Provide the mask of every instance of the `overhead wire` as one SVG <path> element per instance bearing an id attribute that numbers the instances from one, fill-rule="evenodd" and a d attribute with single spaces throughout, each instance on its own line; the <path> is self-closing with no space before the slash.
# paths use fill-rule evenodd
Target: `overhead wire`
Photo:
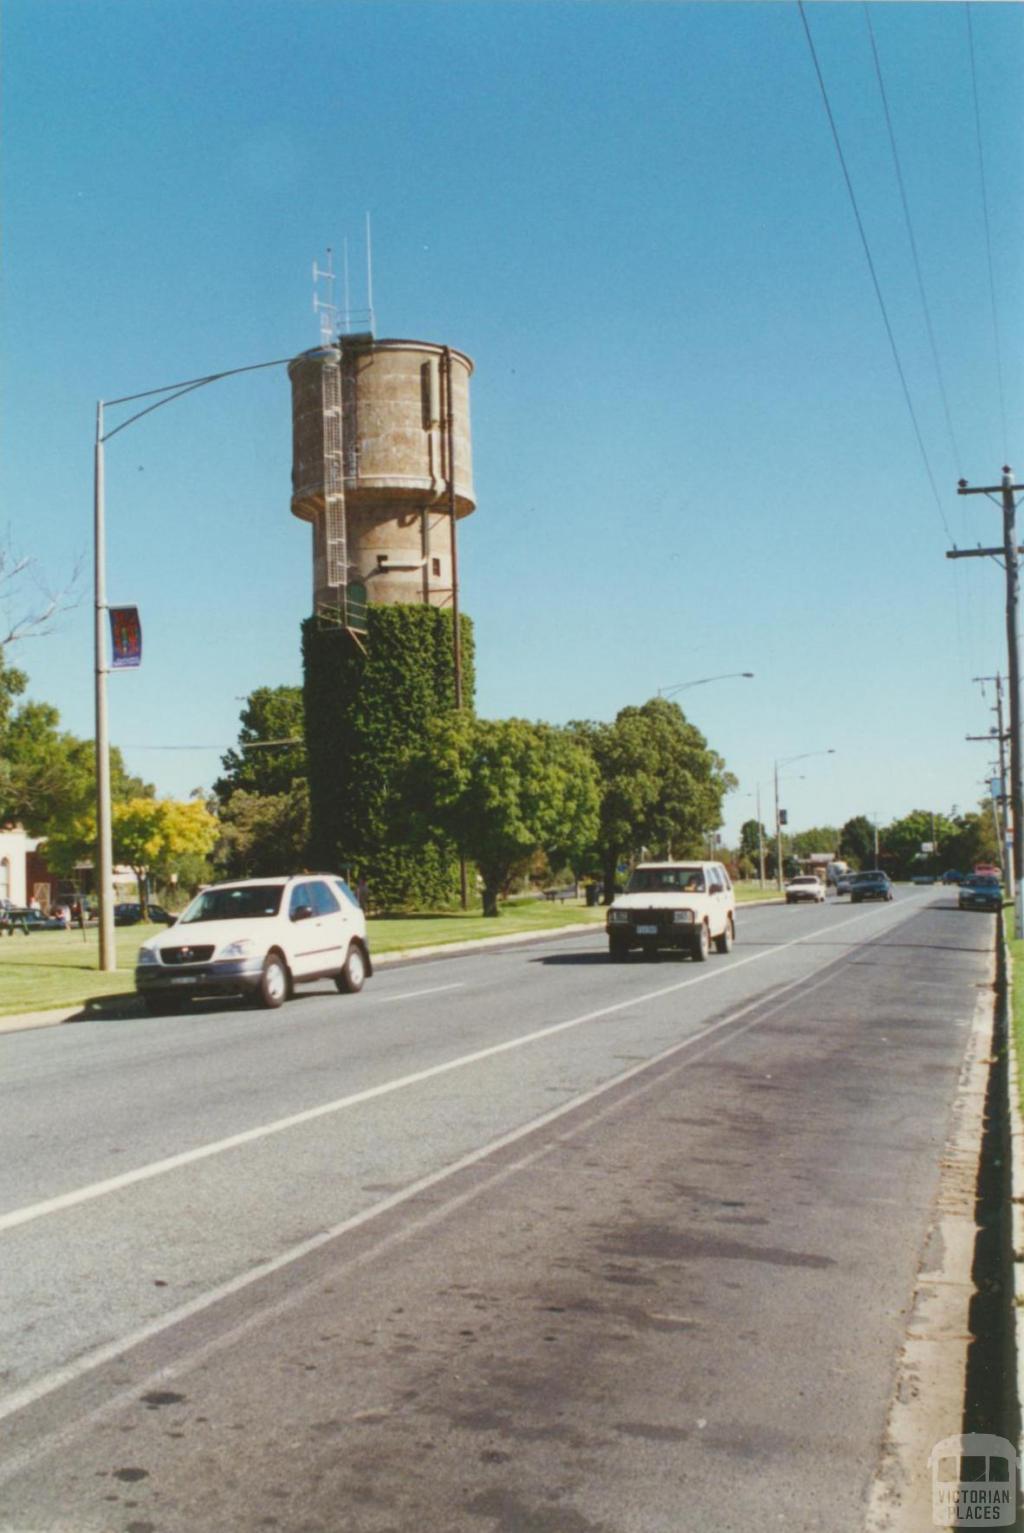
<path id="1" fill-rule="evenodd" d="M 956 436 L 928 298 L 923 276 L 917 240 L 903 173 L 876 36 L 871 18 L 869 0 L 863 0 L 863 9 L 891 152 L 926 330 L 943 410 L 954 472 L 962 473 L 962 462 Z M 952 573 L 957 644 L 964 658 L 971 658 L 965 654 L 960 561 L 955 561 Z"/>
<path id="2" fill-rule="evenodd" d="M 798 0 L 798 7 L 807 42 L 851 206 L 857 226 L 873 286 L 923 465 L 947 539 L 951 544 L 955 543 L 938 491 L 914 406 L 861 214 L 854 190 L 805 10 L 804 0 Z"/>
<path id="3" fill-rule="evenodd" d="M 1008 436 L 1002 361 L 1002 350 L 997 306 L 985 167 L 971 10 L 971 5 L 965 1 L 965 6 L 972 87 L 981 197 L 988 269 L 990 302 L 995 354 L 996 375 L 1002 428 L 1002 442 L 1004 463 L 1008 456 Z"/>
<path id="4" fill-rule="evenodd" d="M 876 76 L 882 103 L 893 161 L 915 273 L 950 444 L 954 468 L 959 472 L 962 467 L 952 416 L 921 267 L 917 242 L 902 170 L 876 38 L 871 18 L 869 0 L 863 0 L 863 11 L 870 41 Z"/>

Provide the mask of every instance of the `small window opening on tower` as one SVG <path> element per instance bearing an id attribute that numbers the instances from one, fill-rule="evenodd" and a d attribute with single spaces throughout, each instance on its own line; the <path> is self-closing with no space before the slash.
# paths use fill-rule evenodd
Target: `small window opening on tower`
<path id="1" fill-rule="evenodd" d="M 436 576 L 441 576 L 441 560 L 437 557 L 433 557 L 431 562 L 432 564 L 432 574 Z"/>

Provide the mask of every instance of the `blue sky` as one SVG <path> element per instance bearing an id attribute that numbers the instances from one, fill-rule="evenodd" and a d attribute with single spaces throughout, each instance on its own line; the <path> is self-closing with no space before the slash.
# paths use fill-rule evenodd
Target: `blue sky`
<path id="1" fill-rule="evenodd" d="M 726 813 L 732 836 L 779 758 L 835 749 L 792 768 L 783 797 L 795 826 L 975 803 L 990 753 L 962 740 L 991 722 L 973 677 L 1005 668 L 1001 571 L 990 561 L 946 561 L 947 546 L 999 541 L 998 508 L 954 493 L 957 478 L 993 484 L 1007 460 L 1024 476 L 1019 440 L 1022 400 L 1024 179 L 1018 89 L 1024 63 L 1024 10 L 1015 4 L 971 7 L 994 287 L 990 286 L 966 8 L 957 3 L 870 6 L 957 446 L 950 439 L 914 275 L 863 5 L 809 4 L 806 13 L 939 497 L 933 496 L 899 382 L 795 4 L 362 3 L 6 0 L 3 60 L 2 529 L 56 583 L 91 547 L 94 402 L 221 369 L 290 355 L 316 343 L 310 263 L 347 236 L 358 267 L 364 210 L 372 212 L 377 333 L 447 342 L 470 354 L 477 512 L 461 525 L 462 604 L 476 622 L 479 711 L 552 720 L 606 718 L 676 682 L 749 669 L 756 677 L 700 686 L 678 698 L 742 782 Z M 221 383 L 155 413 L 108 445 L 109 599 L 141 606 L 146 646 L 143 668 L 111 678 L 111 733 L 132 768 L 174 796 L 212 782 L 252 687 L 300 680 L 299 625 L 311 605 L 310 529 L 290 516 L 290 393 L 283 368 Z M 57 634 L 11 653 L 76 734 L 93 733 L 90 592 Z"/>

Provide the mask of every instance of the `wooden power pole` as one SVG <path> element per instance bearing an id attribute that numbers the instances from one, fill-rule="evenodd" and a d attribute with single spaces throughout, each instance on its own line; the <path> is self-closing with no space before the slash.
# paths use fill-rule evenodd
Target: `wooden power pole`
<path id="1" fill-rule="evenodd" d="M 1007 632 L 1010 759 L 1009 803 L 1011 812 L 1013 837 L 1012 852 L 1013 883 L 1016 892 L 1014 930 L 1015 938 L 1024 937 L 1024 909 L 1021 886 L 1024 869 L 1024 795 L 1022 791 L 1022 759 L 1020 670 L 1018 636 L 1019 606 L 1019 555 L 1023 551 L 1016 542 L 1014 483 L 1012 470 L 1005 464 L 999 486 L 970 487 L 965 479 L 958 482 L 959 495 L 985 495 L 1001 505 L 1003 516 L 1003 543 L 1001 547 L 947 551 L 947 558 L 976 557 L 992 557 L 1003 563 L 1006 580 L 1006 628 Z"/>

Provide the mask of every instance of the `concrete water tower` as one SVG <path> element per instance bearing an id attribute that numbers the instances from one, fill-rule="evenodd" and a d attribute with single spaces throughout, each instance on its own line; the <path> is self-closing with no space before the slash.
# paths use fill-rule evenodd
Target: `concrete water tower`
<path id="1" fill-rule="evenodd" d="M 458 607 L 457 520 L 475 510 L 469 413 L 470 358 L 455 349 L 428 342 L 375 338 L 370 334 L 344 334 L 335 343 L 301 354 L 290 365 L 293 423 L 292 513 L 313 525 L 313 591 L 315 616 L 357 635 L 366 630 L 366 604 L 416 604 Z"/>

